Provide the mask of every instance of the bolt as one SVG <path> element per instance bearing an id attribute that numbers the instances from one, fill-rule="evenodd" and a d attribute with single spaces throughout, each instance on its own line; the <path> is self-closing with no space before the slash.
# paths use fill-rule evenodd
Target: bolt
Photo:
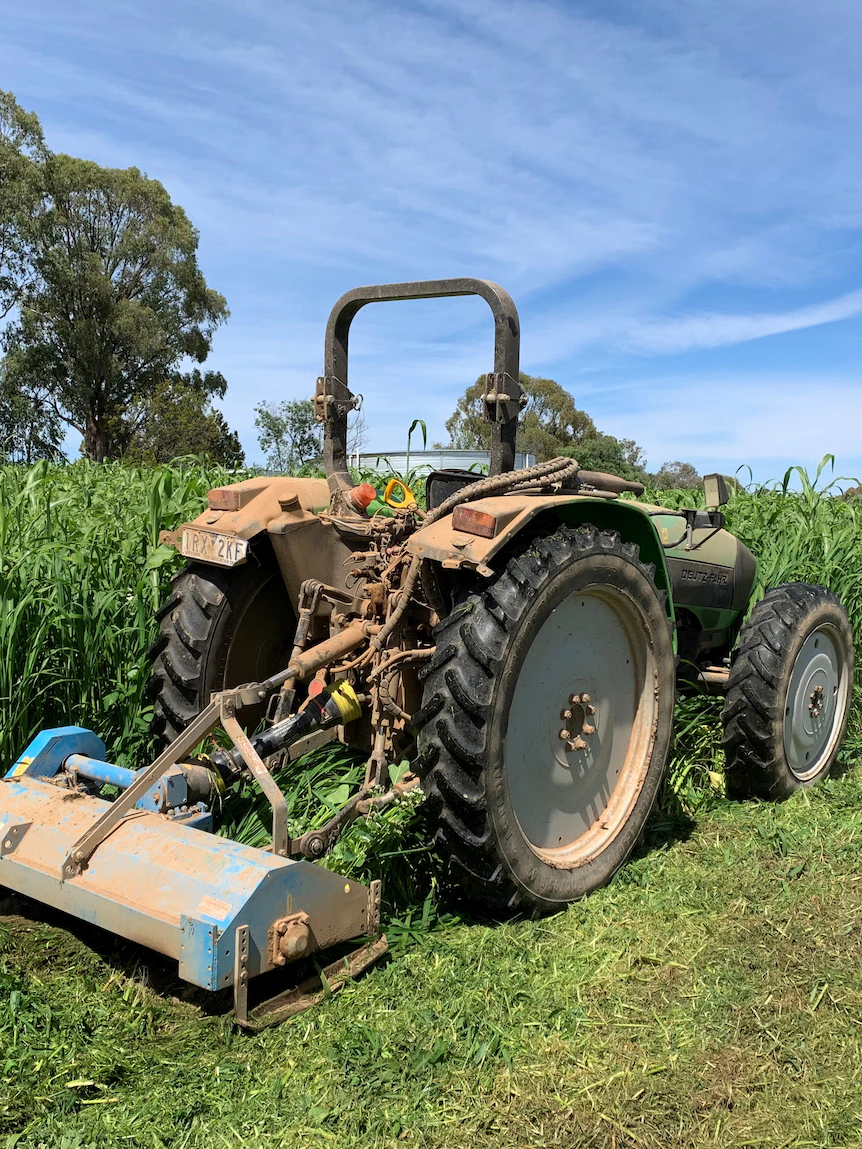
<path id="1" fill-rule="evenodd" d="M 591 698 L 589 694 L 585 693 L 581 695 L 580 701 L 584 704 L 588 704 L 591 702 Z"/>
<path id="2" fill-rule="evenodd" d="M 589 724 L 585 724 L 582 729 L 582 733 L 587 736 L 594 734 L 596 729 L 593 725 Z"/>
<path id="3" fill-rule="evenodd" d="M 567 729 L 562 729 L 559 734 L 560 739 L 564 741 L 570 740 L 572 736 L 570 731 Z"/>
<path id="4" fill-rule="evenodd" d="M 587 705 L 585 708 L 587 714 L 591 716 L 596 714 L 596 707 L 593 705 Z"/>
<path id="5" fill-rule="evenodd" d="M 587 749 L 587 743 L 581 737 L 577 737 L 567 742 L 567 749 L 571 751 L 582 750 Z"/>
<path id="6" fill-rule="evenodd" d="M 565 720 L 571 719 L 572 715 L 572 711 L 569 709 L 564 709 L 561 713 L 561 717 Z"/>

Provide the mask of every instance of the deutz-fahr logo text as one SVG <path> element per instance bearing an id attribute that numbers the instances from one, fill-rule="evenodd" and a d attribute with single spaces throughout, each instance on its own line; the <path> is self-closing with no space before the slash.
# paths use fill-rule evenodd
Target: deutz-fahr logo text
<path id="1" fill-rule="evenodd" d="M 727 584 L 729 576 L 729 572 L 725 570 L 707 570 L 696 568 L 683 568 L 681 572 L 681 580 L 702 583 L 720 584 L 723 585 Z"/>

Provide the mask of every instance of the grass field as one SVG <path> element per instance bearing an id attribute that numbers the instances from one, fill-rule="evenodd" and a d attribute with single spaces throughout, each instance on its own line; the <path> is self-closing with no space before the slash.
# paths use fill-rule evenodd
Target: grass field
<path id="1" fill-rule="evenodd" d="M 862 1146 L 862 866 L 862 771 L 855 766 L 862 738 L 857 706 L 837 778 L 778 807 L 727 802 L 721 794 L 717 703 L 691 700 L 680 704 L 668 783 L 644 848 L 604 891 L 550 919 L 500 924 L 462 918 L 434 899 L 434 867 L 410 810 L 356 829 L 338 850 L 337 868 L 358 877 L 384 873 L 392 959 L 322 1007 L 254 1038 L 232 1032 L 223 1000 L 206 1005 L 182 988 L 168 962 L 16 899 L 0 919 L 0 1149 L 18 1147 L 419 1145 L 424 1146 Z M 205 489 L 224 476 L 166 469 L 75 468 L 0 471 L 0 725 L 4 763 L 37 727 L 63 718 L 92 724 L 125 760 L 138 764 L 148 749 L 141 689 L 152 611 L 176 559 L 157 546 L 158 531 L 192 515 Z M 805 481 L 800 492 L 738 492 L 729 507 L 729 523 L 761 556 L 761 585 L 797 578 L 826 582 L 843 596 L 858 628 L 862 622 L 862 527 L 856 505 L 828 497 Z M 343 754 L 311 763 L 312 775 L 285 778 L 295 817 L 309 823 L 354 780 L 355 764 Z M 229 828 L 251 842 L 261 829 L 253 803 L 243 800 Z"/>

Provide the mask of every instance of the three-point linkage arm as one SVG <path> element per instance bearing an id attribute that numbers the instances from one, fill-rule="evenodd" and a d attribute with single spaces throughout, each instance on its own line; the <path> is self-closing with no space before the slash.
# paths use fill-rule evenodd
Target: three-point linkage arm
<path id="1" fill-rule="evenodd" d="M 347 416 L 356 403 L 348 382 L 348 346 L 350 326 L 357 312 L 368 303 L 453 296 L 478 295 L 487 301 L 493 313 L 495 325 L 494 372 L 487 376 L 484 399 L 484 416 L 491 424 L 491 475 L 513 469 L 518 415 L 521 408 L 521 389 L 519 385 L 519 354 L 520 332 L 518 313 L 513 300 L 504 289 L 489 281 L 472 278 L 457 278 L 354 288 L 342 296 L 333 307 L 326 329 L 324 375 L 318 380 L 315 401 L 316 415 L 324 424 L 324 463 L 334 507 L 349 512 L 343 497 L 352 484 L 347 468 Z"/>

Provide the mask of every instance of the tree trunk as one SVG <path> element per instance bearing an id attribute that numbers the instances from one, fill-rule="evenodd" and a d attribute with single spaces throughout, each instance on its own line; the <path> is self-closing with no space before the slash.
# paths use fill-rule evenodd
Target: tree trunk
<path id="1" fill-rule="evenodd" d="M 87 458 L 93 462 L 103 462 L 107 453 L 106 435 L 100 421 L 94 416 L 90 416 L 87 421 L 84 439 L 84 450 Z"/>

